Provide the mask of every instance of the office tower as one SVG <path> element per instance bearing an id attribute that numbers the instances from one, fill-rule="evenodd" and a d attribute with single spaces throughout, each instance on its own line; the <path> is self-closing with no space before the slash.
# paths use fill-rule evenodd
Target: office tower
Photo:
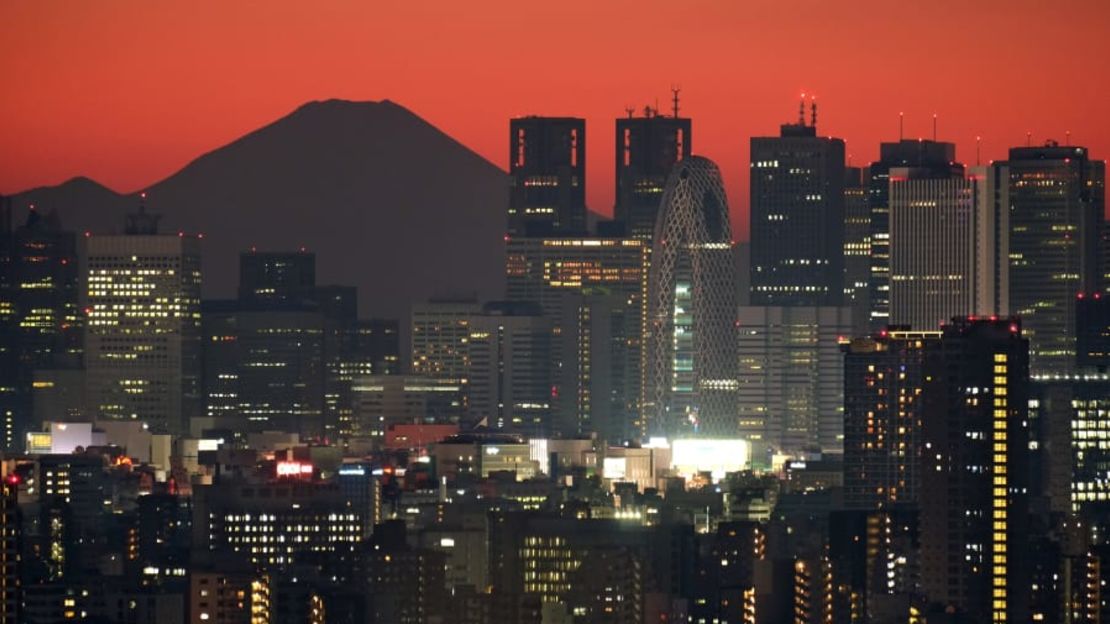
<path id="1" fill-rule="evenodd" d="M 927 170 L 930 176 L 944 179 L 962 174 L 963 166 L 955 163 L 955 144 L 922 139 L 916 140 L 901 139 L 897 142 L 881 143 L 879 160 L 870 164 L 868 171 L 868 201 L 870 209 L 871 242 L 870 313 L 870 323 L 872 331 L 879 331 L 890 324 L 890 169 L 897 167 L 911 167 L 919 171 L 916 175 L 921 179 Z"/>
<path id="2" fill-rule="evenodd" d="M 811 123 L 807 125 L 801 110 L 797 124 L 782 124 L 779 137 L 752 137 L 751 142 L 751 214 L 751 305 L 837 306 L 844 299 L 844 247 L 845 215 L 844 207 L 845 149 L 843 140 L 817 136 L 815 103 Z"/>
<path id="3" fill-rule="evenodd" d="M 32 207 L 24 224 L 13 230 L 1 225 L 0 261 L 0 368 L 0 449 L 21 450 L 24 434 L 39 424 L 34 421 L 34 378 L 38 370 L 79 369 L 82 356 L 82 320 L 78 303 L 78 264 L 75 234 L 64 231 L 56 211 L 43 214 Z"/>
<path id="4" fill-rule="evenodd" d="M 492 302 L 483 306 L 482 312 L 468 320 L 470 331 L 467 340 L 467 414 L 471 423 L 484 421 L 489 427 L 540 437 L 549 436 L 552 426 L 551 417 L 554 400 L 552 389 L 552 324 L 535 304 Z"/>
<path id="5" fill-rule="evenodd" d="M 365 537 L 363 529 L 365 516 L 369 509 L 351 507 L 337 484 L 283 477 L 265 485 L 228 482 L 194 488 L 193 540 L 195 549 L 216 551 L 235 551 L 260 569 L 271 570 L 287 568 L 316 553 L 325 553 L 337 556 L 350 551 Z M 267 540 L 255 539 L 257 535 L 265 536 Z"/>
<path id="6" fill-rule="evenodd" d="M 871 220 L 870 207 L 868 201 L 868 188 L 864 181 L 865 170 L 858 167 L 846 167 L 846 176 L 844 186 L 844 247 L 845 295 L 844 305 L 851 306 L 855 327 L 852 335 L 863 335 L 866 331 L 870 309 Z"/>
<path id="7" fill-rule="evenodd" d="M 325 354 L 329 320 L 315 307 L 292 304 L 282 308 L 244 306 L 238 301 L 205 301 L 203 305 L 203 358 L 205 409 L 204 429 L 229 430 L 239 435 L 263 431 L 296 431 L 308 438 L 324 435 L 326 369 Z"/>
<path id="8" fill-rule="evenodd" d="M 482 305 L 475 299 L 460 298 L 454 299 L 442 298 L 423 303 L 414 304 L 412 309 L 410 338 L 411 370 L 416 375 L 458 381 L 466 378 L 468 369 L 467 346 L 470 330 L 470 319 L 481 312 Z"/>
<path id="9" fill-rule="evenodd" d="M 922 448 L 922 389 L 925 381 L 923 369 L 926 349 L 940 339 L 940 331 L 914 331 L 893 327 L 868 337 L 853 340 L 844 347 L 844 495 L 846 508 L 866 511 L 916 505 L 919 500 L 919 459 Z"/>
<path id="10" fill-rule="evenodd" d="M 616 123 L 616 200 L 614 218 L 623 224 L 626 234 L 631 237 L 650 241 L 654 234 L 655 223 L 667 177 L 675 163 L 689 157 L 692 150 L 691 119 L 678 117 L 678 100 L 676 91 L 672 115 L 668 116 L 651 107 L 645 107 L 643 117 L 634 117 L 631 109 L 627 118 L 617 118 Z"/>
<path id="11" fill-rule="evenodd" d="M 555 415 L 556 429 L 568 436 L 594 431 L 614 442 L 643 434 L 639 405 L 642 382 L 642 340 L 649 267 L 649 242 L 635 238 L 584 238 L 512 238 L 507 244 L 506 279 L 508 300 L 538 304 L 544 316 L 553 321 L 553 357 L 557 363 Z"/>
<path id="12" fill-rule="evenodd" d="M 649 282 L 646 361 L 643 409 L 650 433 L 674 435 L 695 433 L 708 436 L 731 437 L 738 433 L 736 406 L 737 390 L 735 272 L 727 201 L 717 165 L 704 157 L 692 156 L 673 169 L 667 183 L 656 226 Z"/>
<path id="13" fill-rule="evenodd" d="M 1010 150 L 1008 165 L 1010 174 L 1010 311 L 1022 318 L 1023 329 L 1030 342 L 1030 364 L 1034 373 L 1066 373 L 1074 370 L 1076 350 L 1075 306 L 1077 293 L 1092 293 L 1101 289 L 1101 233 L 1103 228 L 1105 199 L 1105 163 L 1090 159 L 1085 147 L 1063 146 L 1050 142 L 1042 147 L 1015 147 Z"/>
<path id="14" fill-rule="evenodd" d="M 465 386 L 458 381 L 406 375 L 369 375 L 356 377 L 352 383 L 353 401 L 352 426 L 350 436 L 375 438 L 383 441 L 386 432 L 392 425 L 405 424 L 457 424 L 463 419 L 465 410 Z"/>
<path id="15" fill-rule="evenodd" d="M 950 606 L 973 622 L 1028 622 L 1028 496 L 1027 461 L 1029 434 L 1027 426 L 1028 396 L 1028 341 L 1022 337 L 1020 323 L 1016 319 L 980 320 L 957 318 L 943 328 L 940 340 L 926 347 L 922 396 L 923 451 L 920 478 L 922 576 L 924 592 L 930 600 Z"/>
<path id="16" fill-rule="evenodd" d="M 841 454 L 843 439 L 843 358 L 840 353 L 841 345 L 853 331 L 851 309 L 846 307 L 741 306 L 738 315 L 739 409 L 740 419 L 739 435 L 753 442 L 753 458 L 769 466 L 768 451 L 800 457 L 808 453 Z"/>
<path id="17" fill-rule="evenodd" d="M 351 384 L 358 376 L 396 372 L 399 358 L 396 320 L 358 320 L 355 288 L 340 286 L 317 286 L 314 273 L 315 254 L 304 252 L 246 252 L 240 255 L 240 284 L 238 300 L 205 301 L 203 319 L 205 419 L 200 428 L 230 430 L 238 435 L 265 430 L 296 431 L 306 438 L 341 437 L 351 435 L 353 412 Z"/>
<path id="18" fill-rule="evenodd" d="M 377 374 L 390 375 L 400 373 L 400 334 L 399 321 L 395 319 L 360 319 L 355 326 L 355 344 L 356 354 L 353 359 L 357 362 L 357 372 L 361 374 Z"/>
<path id="19" fill-rule="evenodd" d="M 1029 417 L 1031 433 L 1031 494 L 1042 497 L 1051 512 L 1077 517 L 1086 539 L 1096 543 L 1105 543 L 1110 526 L 1110 486 L 1105 477 L 1110 465 L 1110 421 L 1106 418 L 1110 411 L 1110 379 L 1104 374 L 1034 376 L 1030 385 Z"/>
<path id="20" fill-rule="evenodd" d="M 585 179 L 586 169 L 586 132 L 584 119 L 529 116 L 512 119 L 510 123 L 510 200 L 507 231 L 509 236 L 544 236 L 581 235 L 586 231 Z"/>
<path id="21" fill-rule="evenodd" d="M 893 325 L 903 325 L 920 330 L 934 329 L 956 315 L 1005 315 L 1008 311 L 1008 172 L 1004 166 L 972 168 L 966 176 L 936 177 L 930 169 L 890 168 L 889 229 L 890 320 Z"/>
<path id="22" fill-rule="evenodd" d="M 199 415 L 201 407 L 200 281 L 200 237 L 181 234 L 158 234 L 158 217 L 145 212 L 145 204 L 137 212 L 129 215 L 124 235 L 94 235 L 87 238 L 86 353 L 88 408 L 95 418 L 109 420 L 135 420 L 147 424 L 154 433 L 180 434 L 186 431 L 190 418 Z"/>
<path id="23" fill-rule="evenodd" d="M 1094 372 L 1106 372 L 1110 365 L 1110 297 L 1105 297 L 1099 292 L 1093 293 L 1078 293 L 1076 303 L 1077 361 L 1078 373 Z"/>
<path id="24" fill-rule="evenodd" d="M 239 260 L 239 300 L 252 302 L 297 303 L 299 299 L 312 295 L 316 287 L 316 261 L 315 254 L 302 249 L 296 252 L 261 252 L 253 249 L 248 253 L 241 253 Z"/>

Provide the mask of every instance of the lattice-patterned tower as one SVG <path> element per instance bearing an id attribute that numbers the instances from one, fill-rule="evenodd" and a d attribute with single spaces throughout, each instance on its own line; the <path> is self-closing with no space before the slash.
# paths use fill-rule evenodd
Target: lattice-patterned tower
<path id="1" fill-rule="evenodd" d="M 656 224 L 649 289 L 644 409 L 650 434 L 676 436 L 696 434 L 714 437 L 736 436 L 737 432 L 736 286 L 728 208 L 718 166 L 706 158 L 694 156 L 677 164 L 668 178 Z"/>

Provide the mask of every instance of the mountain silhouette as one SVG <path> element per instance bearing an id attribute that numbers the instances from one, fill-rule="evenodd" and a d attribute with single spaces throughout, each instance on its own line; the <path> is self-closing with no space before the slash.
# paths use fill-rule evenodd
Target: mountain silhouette
<path id="1" fill-rule="evenodd" d="M 306 103 L 291 114 L 200 157 L 166 179 L 146 188 L 148 211 L 162 214 L 162 230 L 203 233 L 204 297 L 232 297 L 238 282 L 238 254 L 255 246 L 260 250 L 294 250 L 304 247 L 317 253 L 318 283 L 358 286 L 360 315 L 406 319 L 411 304 L 444 293 L 469 293 L 488 300 L 502 296 L 505 217 L 508 200 L 508 178 L 506 173 L 400 105 L 390 102 L 327 101 Z M 57 186 L 37 188 L 12 196 L 17 223 L 29 204 L 58 211 L 66 229 L 104 233 L 121 232 L 125 214 L 138 208 L 139 196 L 118 194 L 86 178 L 76 178 Z"/>

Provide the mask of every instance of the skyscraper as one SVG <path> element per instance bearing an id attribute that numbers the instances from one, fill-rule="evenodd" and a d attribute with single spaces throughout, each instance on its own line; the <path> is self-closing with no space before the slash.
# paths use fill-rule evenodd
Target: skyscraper
<path id="1" fill-rule="evenodd" d="M 552 333 L 550 320 L 543 316 L 537 305 L 505 302 L 492 302 L 483 306 L 482 312 L 469 320 L 470 331 L 467 341 L 467 412 L 472 423 L 485 420 L 489 427 L 541 437 L 550 435 L 552 407 L 556 397 L 552 390 L 553 368 L 551 353 Z"/>
<path id="2" fill-rule="evenodd" d="M 925 170 L 932 177 L 945 178 L 961 174 L 964 167 L 955 163 L 955 144 L 921 139 L 917 140 L 901 139 L 897 142 L 881 143 L 880 148 L 880 159 L 869 166 L 868 197 L 871 233 L 870 322 L 872 331 L 879 331 L 890 324 L 890 169 L 896 167 L 914 167 L 919 178 L 925 177 Z"/>
<path id="3" fill-rule="evenodd" d="M 1004 166 L 974 167 L 967 175 L 936 176 L 929 168 L 890 168 L 889 233 L 890 317 L 893 325 L 904 325 L 919 330 L 934 329 L 955 315 L 1005 315 L 1008 311 L 1008 172 Z"/>
<path id="4" fill-rule="evenodd" d="M 845 304 L 852 308 L 853 320 L 856 329 L 852 335 L 861 335 L 866 332 L 870 308 L 871 219 L 870 208 L 868 201 L 868 188 L 864 180 L 865 170 L 858 167 L 847 167 L 844 189 L 844 240 Z"/>
<path id="5" fill-rule="evenodd" d="M 512 119 L 510 123 L 510 200 L 507 231 L 510 236 L 537 236 L 581 235 L 586 231 L 585 179 L 586 167 L 586 132 L 584 119 L 529 116 Z"/>
<path id="6" fill-rule="evenodd" d="M 1028 621 L 1028 476 L 1028 341 L 1022 337 L 1020 323 L 1016 319 L 984 320 L 957 318 L 943 328 L 940 340 L 926 348 L 922 397 L 923 452 L 920 476 L 922 577 L 925 592 L 929 599 L 946 605 L 976 622 L 1018 623 Z"/>
<path id="7" fill-rule="evenodd" d="M 673 169 L 667 183 L 656 225 L 649 282 L 645 396 L 643 404 L 650 432 L 673 435 L 694 433 L 712 436 L 735 436 L 738 431 L 737 408 L 736 313 L 735 275 L 727 201 L 717 165 L 704 157 L 692 156 Z"/>
<path id="8" fill-rule="evenodd" d="M 471 318 L 481 312 L 481 305 L 476 299 L 462 298 L 441 298 L 413 305 L 411 317 L 410 350 L 412 374 L 447 380 L 461 381 L 467 378 L 469 364 L 467 352 Z"/>
<path id="9" fill-rule="evenodd" d="M 846 307 L 740 306 L 738 317 L 738 338 L 740 435 L 753 442 L 753 459 L 767 460 L 766 450 L 803 457 L 808 453 L 841 454 L 843 437 L 843 383 L 844 362 L 840 346 L 852 332 L 852 310 Z"/>
<path id="10" fill-rule="evenodd" d="M 889 327 L 869 337 L 854 340 L 844 348 L 844 469 L 845 506 L 851 509 L 868 511 L 899 506 L 917 506 L 920 483 L 919 461 L 922 448 L 922 389 L 925 381 L 924 368 L 925 349 L 940 339 L 940 331 L 913 331 Z"/>
<path id="11" fill-rule="evenodd" d="M 21 449 L 24 433 L 33 425 L 32 391 L 35 371 L 49 369 L 76 369 L 80 367 L 82 355 L 82 319 L 78 304 L 78 263 L 75 234 L 63 230 L 57 212 L 43 214 L 32 207 L 24 225 L 12 230 L 1 226 L 0 274 L 0 348 L 0 447 L 10 450 Z"/>
<path id="12" fill-rule="evenodd" d="M 1093 293 L 1101 288 L 1100 249 L 1105 207 L 1105 166 L 1103 162 L 1091 160 L 1085 147 L 1063 146 L 1050 142 L 1042 147 L 1017 147 L 1011 149 L 1009 161 L 1011 214 L 1010 267 L 1010 311 L 1023 318 L 1023 327 L 1030 342 L 1030 365 L 1034 373 L 1066 373 L 1074 370 L 1076 351 L 1075 305 L 1077 293 Z"/>
<path id="13" fill-rule="evenodd" d="M 510 301 L 535 303 L 553 323 L 554 338 L 552 344 L 558 397 L 554 405 L 556 429 L 565 435 L 577 435 L 593 431 L 613 441 L 639 437 L 644 432 L 639 409 L 642 381 L 642 339 L 647 293 L 650 241 L 633 238 L 515 238 L 507 243 L 506 290 Z"/>
<path id="14" fill-rule="evenodd" d="M 199 236 L 158 233 L 158 216 L 147 214 L 142 204 L 137 212 L 129 215 L 124 235 L 93 235 L 87 239 L 87 308 L 86 354 L 88 407 L 95 417 L 108 420 L 135 420 L 147 424 L 154 433 L 184 433 L 190 418 L 199 415 L 201 406 L 200 384 L 201 362 L 200 294 L 201 280 Z"/>
<path id="15" fill-rule="evenodd" d="M 240 255 L 239 299 L 204 301 L 204 391 L 207 421 L 202 426 L 242 433 L 267 430 L 297 431 L 306 438 L 347 436 L 351 432 L 354 403 L 351 385 L 356 376 L 397 373 L 398 356 L 396 321 L 357 320 L 356 290 L 352 287 L 316 285 L 315 254 L 301 250 L 297 252 L 245 252 Z"/>
<path id="16" fill-rule="evenodd" d="M 843 140 L 817 136 L 815 103 L 810 124 L 805 124 L 804 108 L 796 124 L 782 124 L 779 137 L 752 137 L 751 142 L 751 305 L 792 305 L 817 306 L 840 305 L 844 296 L 844 211 L 845 149 Z"/>
<path id="17" fill-rule="evenodd" d="M 614 214 L 616 220 L 623 223 L 628 236 L 649 240 L 653 237 L 656 219 L 668 174 L 675 163 L 689 157 L 692 150 L 691 119 L 678 117 L 677 92 L 672 116 L 661 114 L 655 108 L 645 107 L 643 117 L 634 117 L 630 110 L 628 117 L 616 119 L 616 202 Z"/>

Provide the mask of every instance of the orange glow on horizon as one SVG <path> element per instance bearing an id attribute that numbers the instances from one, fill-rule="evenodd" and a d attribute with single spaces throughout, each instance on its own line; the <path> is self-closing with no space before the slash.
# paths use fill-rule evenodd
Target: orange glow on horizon
<path id="1" fill-rule="evenodd" d="M 821 95 L 820 134 L 845 138 L 859 166 L 876 158 L 880 141 L 898 139 L 900 113 L 905 112 L 905 136 L 932 136 L 933 113 L 944 118 L 938 139 L 958 142 L 958 159 L 974 165 L 979 135 L 983 162 L 1005 158 L 1008 147 L 1051 138 L 1090 147 L 1094 159 L 1110 156 L 1110 122 L 1104 114 L 1110 83 L 1099 59 L 1110 58 L 1110 2 L 1079 0 L 1061 5 L 1041 2 L 896 4 L 877 1 L 789 4 L 708 0 L 680 5 L 664 1 L 522 3 L 513 1 L 368 3 L 359 1 L 242 3 L 120 0 L 109 3 L 0 3 L 0 71 L 5 95 L 0 101 L 0 192 L 10 193 L 84 174 L 118 191 L 134 192 L 170 175 L 196 157 L 291 112 L 307 100 L 393 100 L 415 112 L 504 169 L 507 164 L 508 118 L 528 114 L 584 116 L 588 125 L 588 199 L 592 210 L 610 215 L 613 202 L 614 121 L 629 105 L 670 108 L 670 84 L 682 85 L 681 114 L 694 118 L 693 152 L 714 159 L 722 168 L 739 238 L 747 239 L 748 138 L 777 133 L 779 124 L 796 120 L 799 92 Z"/>

